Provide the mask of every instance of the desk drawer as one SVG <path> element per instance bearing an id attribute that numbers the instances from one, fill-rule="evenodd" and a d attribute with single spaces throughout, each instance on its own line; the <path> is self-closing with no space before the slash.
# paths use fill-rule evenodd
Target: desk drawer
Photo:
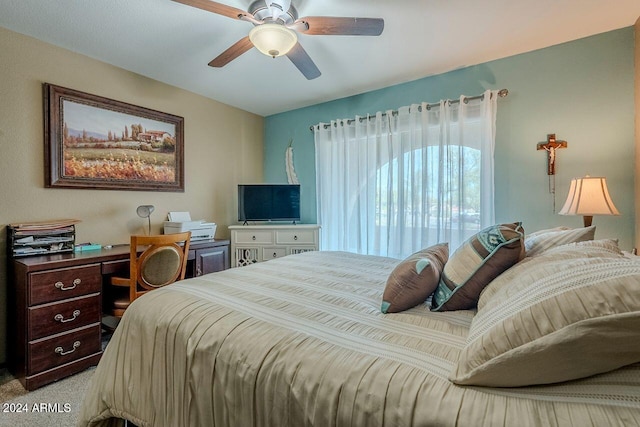
<path id="1" fill-rule="evenodd" d="M 28 339 L 29 341 L 60 333 L 101 321 L 101 305 L 100 294 L 91 294 L 93 295 L 75 298 L 61 302 L 57 302 L 28 308 Z"/>
<path id="2" fill-rule="evenodd" d="M 29 305 L 35 305 L 100 292 L 102 279 L 101 273 L 100 264 L 91 265 L 38 272 L 29 274 Z"/>
<path id="3" fill-rule="evenodd" d="M 120 260 L 103 262 L 101 271 L 103 275 L 118 275 L 124 277 L 128 277 L 130 270 L 130 262 L 128 257 L 126 260 Z"/>
<path id="4" fill-rule="evenodd" d="M 70 331 L 63 334 L 59 334 L 46 339 L 38 340 L 29 343 L 28 352 L 28 357 L 29 373 L 34 374 L 64 364 L 101 351 L 101 338 L 100 323 L 94 325 Z"/>
<path id="5" fill-rule="evenodd" d="M 315 232 L 312 230 L 288 230 L 284 231 L 276 231 L 276 244 L 300 244 L 315 245 Z"/>
<path id="6" fill-rule="evenodd" d="M 271 231 L 257 230 L 239 230 L 235 232 L 235 243 L 244 244 L 269 244 L 273 243 L 273 234 Z"/>

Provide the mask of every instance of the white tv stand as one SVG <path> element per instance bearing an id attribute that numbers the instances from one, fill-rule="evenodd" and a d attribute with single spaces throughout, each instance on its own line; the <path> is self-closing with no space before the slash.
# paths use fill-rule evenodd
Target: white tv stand
<path id="1" fill-rule="evenodd" d="M 228 226 L 231 233 L 231 267 L 240 267 L 281 257 L 287 255 L 310 251 L 319 251 L 319 232 L 320 226 L 313 224 L 281 225 L 269 225 L 238 225 Z"/>

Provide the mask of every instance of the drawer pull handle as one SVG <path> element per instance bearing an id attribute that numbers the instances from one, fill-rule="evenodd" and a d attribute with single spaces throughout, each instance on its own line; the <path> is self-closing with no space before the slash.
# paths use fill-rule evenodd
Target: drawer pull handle
<path id="1" fill-rule="evenodd" d="M 298 236 L 296 235 L 294 235 L 294 240 L 298 241 L 296 240 L 298 240 Z"/>
<path id="2" fill-rule="evenodd" d="M 254 235 L 252 236 L 252 240 L 256 241 L 254 240 L 256 240 L 256 236 Z"/>
<path id="3" fill-rule="evenodd" d="M 81 344 L 80 341 L 76 341 L 73 343 L 73 347 L 72 349 L 68 351 L 63 351 L 65 350 L 61 347 L 56 347 L 54 351 L 58 354 L 62 356 L 62 355 L 66 355 L 74 352 L 80 345 Z"/>
<path id="4" fill-rule="evenodd" d="M 75 320 L 80 314 L 80 310 L 74 310 L 72 314 L 72 317 L 67 319 L 64 319 L 64 317 L 62 314 L 58 314 L 54 316 L 54 320 L 63 323 L 69 322 Z"/>
<path id="5" fill-rule="evenodd" d="M 77 278 L 72 281 L 73 286 L 67 287 L 64 286 L 64 283 L 63 283 L 59 281 L 55 283 L 55 287 L 59 289 L 64 291 L 69 290 L 75 289 L 81 282 L 81 279 Z"/>

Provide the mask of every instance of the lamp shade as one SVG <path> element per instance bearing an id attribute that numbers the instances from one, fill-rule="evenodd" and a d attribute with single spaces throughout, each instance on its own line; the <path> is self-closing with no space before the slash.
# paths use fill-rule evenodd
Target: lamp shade
<path id="1" fill-rule="evenodd" d="M 282 25 L 269 23 L 256 26 L 249 32 L 249 39 L 258 50 L 264 54 L 275 58 L 286 54 L 294 47 L 297 42 L 297 36 L 295 32 Z"/>
<path id="2" fill-rule="evenodd" d="M 156 208 L 152 205 L 141 205 L 137 207 L 136 212 L 139 217 L 144 218 L 148 218 L 154 210 Z"/>
<path id="3" fill-rule="evenodd" d="M 585 218 L 585 226 L 590 225 L 592 215 L 619 215 L 619 212 L 613 203 L 607 187 L 606 178 L 602 177 L 592 177 L 588 176 L 581 178 L 572 179 L 568 195 L 564 205 L 558 213 L 562 215 L 583 215 Z"/>

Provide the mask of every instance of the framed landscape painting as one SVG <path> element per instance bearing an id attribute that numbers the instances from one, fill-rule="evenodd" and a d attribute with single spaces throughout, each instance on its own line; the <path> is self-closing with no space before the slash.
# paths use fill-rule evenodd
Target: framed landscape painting
<path id="1" fill-rule="evenodd" d="M 184 192 L 184 145 L 183 136 L 184 118 L 177 116 L 82 92 L 45 83 L 44 88 L 45 128 L 45 187 L 80 188 L 123 190 L 170 191 Z"/>

